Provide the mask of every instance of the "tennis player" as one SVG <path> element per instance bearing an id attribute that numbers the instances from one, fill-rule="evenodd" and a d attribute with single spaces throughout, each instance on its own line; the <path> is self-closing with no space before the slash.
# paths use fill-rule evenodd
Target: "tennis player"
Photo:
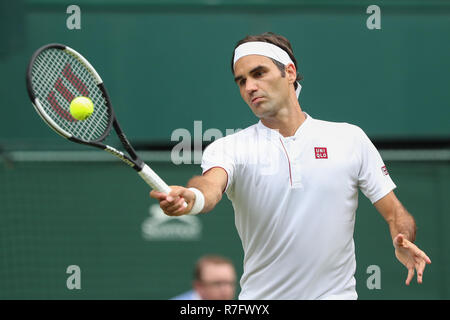
<path id="1" fill-rule="evenodd" d="M 360 128 L 352 124 L 321 121 L 302 111 L 298 99 L 300 88 L 297 64 L 290 42 L 282 36 L 271 33 L 248 36 L 237 43 L 232 58 L 232 71 L 241 96 L 260 121 L 243 130 L 214 141 L 205 149 L 202 160 L 203 175 L 193 177 L 185 187 L 173 186 L 169 196 L 152 190 L 150 196 L 159 200 L 160 206 L 167 215 L 174 216 L 210 212 L 221 199 L 224 191 L 232 202 L 235 213 L 235 224 L 244 249 L 244 266 L 239 299 L 357 299 L 355 275 L 356 265 L 353 236 L 359 189 L 374 205 L 388 223 L 397 259 L 408 269 L 406 282 L 408 286 L 417 271 L 417 283 L 422 283 L 425 266 L 431 262 L 428 256 L 414 244 L 416 233 L 416 222 L 399 201 L 393 191 L 396 187 L 374 145 Z M 183 198 L 187 201 L 188 207 L 183 207 Z"/>

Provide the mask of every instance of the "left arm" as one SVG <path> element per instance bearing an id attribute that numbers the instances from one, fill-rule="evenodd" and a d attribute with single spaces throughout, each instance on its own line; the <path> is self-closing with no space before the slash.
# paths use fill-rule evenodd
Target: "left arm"
<path id="1" fill-rule="evenodd" d="M 384 218 L 388 224 L 390 231 L 392 239 L 394 239 L 399 233 L 403 234 L 405 238 L 411 242 L 415 242 L 416 232 L 416 224 L 414 219 L 410 213 L 406 210 L 396 196 L 392 190 L 385 196 L 381 199 L 374 203 L 374 205 Z"/>
<path id="2" fill-rule="evenodd" d="M 405 209 L 392 190 L 391 192 L 373 204 L 388 223 L 393 242 L 396 257 L 408 270 L 406 284 L 408 286 L 414 275 L 414 270 L 417 270 L 417 279 L 418 283 L 422 283 L 423 272 L 426 265 L 431 263 L 430 258 L 414 244 L 416 233 L 416 225 L 414 219 L 410 213 Z"/>

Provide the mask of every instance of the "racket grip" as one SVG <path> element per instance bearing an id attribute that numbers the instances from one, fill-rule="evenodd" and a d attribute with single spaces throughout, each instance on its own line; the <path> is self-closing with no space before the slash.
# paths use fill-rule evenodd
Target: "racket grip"
<path id="1" fill-rule="evenodd" d="M 169 186 L 146 164 L 145 163 L 142 169 L 142 170 L 138 172 L 138 173 L 146 183 L 154 189 L 154 190 L 165 193 L 165 194 L 169 194 L 171 190 Z M 183 205 L 183 206 L 187 208 L 187 204 L 185 201 Z"/>
<path id="2" fill-rule="evenodd" d="M 142 170 L 138 172 L 138 173 L 149 186 L 151 186 L 154 190 L 168 194 L 171 190 L 169 186 L 147 165 L 145 163 L 142 169 Z"/>

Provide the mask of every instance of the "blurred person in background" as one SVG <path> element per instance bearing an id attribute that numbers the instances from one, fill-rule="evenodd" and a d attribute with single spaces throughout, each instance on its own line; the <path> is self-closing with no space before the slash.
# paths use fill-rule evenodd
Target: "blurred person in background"
<path id="1" fill-rule="evenodd" d="M 194 269 L 194 277 L 192 286 L 192 290 L 186 292 L 172 298 L 171 300 L 232 300 L 235 298 L 236 284 L 236 274 L 234 266 L 230 259 L 217 255 L 206 255 L 198 259 Z"/>

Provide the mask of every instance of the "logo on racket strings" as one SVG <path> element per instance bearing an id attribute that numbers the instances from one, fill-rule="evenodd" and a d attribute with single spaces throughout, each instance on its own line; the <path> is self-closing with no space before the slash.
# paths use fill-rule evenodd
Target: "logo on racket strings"
<path id="1" fill-rule="evenodd" d="M 89 92 L 86 86 L 77 76 L 73 71 L 69 62 L 64 67 L 62 74 L 65 79 L 78 91 L 79 95 L 89 97 Z M 47 99 L 54 111 L 60 116 L 70 122 L 77 121 L 75 118 L 73 118 L 69 111 L 61 107 L 56 97 L 56 93 L 53 90 L 48 93 Z M 59 77 L 54 84 L 54 89 L 66 100 L 70 103 L 76 96 L 66 86 L 63 82 L 63 78 Z"/>

